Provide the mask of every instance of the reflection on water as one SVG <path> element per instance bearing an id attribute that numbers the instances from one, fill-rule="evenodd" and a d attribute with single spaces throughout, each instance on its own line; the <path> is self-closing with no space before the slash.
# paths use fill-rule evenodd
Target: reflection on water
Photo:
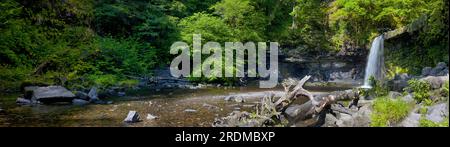
<path id="1" fill-rule="evenodd" d="M 280 87 L 268 90 L 250 86 L 239 88 L 212 88 L 192 90 L 163 90 L 158 92 L 154 91 L 143 91 L 142 96 L 138 96 L 123 98 L 114 98 L 114 104 L 106 105 L 90 105 L 84 106 L 60 105 L 16 106 L 14 100 L 14 96 L 6 97 L 2 98 L 1 103 L 8 112 L 0 115 L 0 126 L 102 126 L 108 126 L 113 127 L 130 126 L 142 127 L 140 126 L 159 127 L 198 126 L 204 127 L 211 126 L 215 118 L 225 116 L 229 113 L 236 110 L 243 111 L 251 111 L 253 106 L 259 102 L 259 99 L 249 99 L 244 103 L 229 102 L 224 100 L 225 96 L 236 94 L 250 94 L 261 95 L 271 91 L 279 92 L 283 91 Z M 142 121 L 134 124 L 127 124 L 122 121 L 130 110 L 136 110 L 140 115 Z M 147 113 L 160 117 L 155 120 L 146 120 Z M 329 89 L 316 89 L 315 93 L 327 91 Z M 185 112 L 186 109 L 193 109 L 197 112 Z"/>

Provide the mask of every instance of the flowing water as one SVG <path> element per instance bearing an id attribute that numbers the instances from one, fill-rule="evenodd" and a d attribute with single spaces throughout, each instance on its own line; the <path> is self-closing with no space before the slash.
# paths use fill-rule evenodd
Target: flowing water
<path id="1" fill-rule="evenodd" d="M 186 89 L 147 90 L 128 97 L 107 99 L 115 102 L 109 105 L 88 105 L 84 106 L 64 105 L 47 105 L 25 106 L 19 106 L 15 104 L 15 99 L 19 95 L 0 96 L 0 106 L 7 111 L 0 113 L 0 126 L 10 126 L 15 127 L 19 126 L 58 127 L 64 126 L 73 127 L 79 126 L 138 127 L 166 127 L 197 126 L 204 127 L 211 126 L 215 118 L 225 116 L 234 111 L 251 111 L 259 101 L 261 97 L 269 92 L 282 93 L 283 89 L 281 86 L 271 89 L 259 89 L 255 83 L 244 87 L 236 87 L 232 88 L 222 87 L 214 87 L 203 89 L 192 90 Z M 309 66 L 281 63 L 280 70 L 284 78 L 301 78 L 307 73 L 303 73 Z M 356 85 L 346 85 L 320 86 L 308 86 L 304 87 L 315 94 L 323 94 L 331 91 L 351 89 Z M 137 123 L 129 124 L 122 122 L 130 110 L 136 110 L 140 115 L 142 121 Z M 248 98 L 245 103 L 240 103 L 224 100 L 224 98 L 230 95 L 246 95 Z M 147 114 L 160 117 L 154 120 L 146 120 Z M 196 110 L 196 112 L 185 112 L 186 108 Z"/>
<path id="2" fill-rule="evenodd" d="M 365 72 L 364 83 L 363 88 L 371 88 L 370 83 L 370 77 L 374 76 L 373 77 L 378 80 L 382 78 L 382 69 L 384 65 L 384 36 L 382 35 L 377 37 L 376 37 L 373 42 L 371 47 L 370 52 L 367 63 Z"/>

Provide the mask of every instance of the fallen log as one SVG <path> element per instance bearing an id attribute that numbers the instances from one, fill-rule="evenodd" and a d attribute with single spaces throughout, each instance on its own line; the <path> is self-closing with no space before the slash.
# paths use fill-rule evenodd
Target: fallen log
<path id="1" fill-rule="evenodd" d="M 252 126 L 256 127 L 267 126 L 274 126 L 283 122 L 283 118 L 287 119 L 289 123 L 284 124 L 290 126 L 296 126 L 297 123 L 307 124 L 306 126 L 316 126 L 320 120 L 320 116 L 322 116 L 331 109 L 331 104 L 341 100 L 352 100 L 352 105 L 357 105 L 359 95 L 357 91 L 348 90 L 348 91 L 334 92 L 328 96 L 318 97 L 314 97 L 312 93 L 311 93 L 302 87 L 312 76 L 305 76 L 302 80 L 298 81 L 291 79 L 286 80 L 282 83 L 285 90 L 285 94 L 275 101 L 275 94 L 270 94 L 261 99 L 261 103 L 257 106 L 256 113 L 257 114 L 251 115 L 247 112 L 239 113 L 235 112 L 226 117 L 216 120 L 212 126 L 227 127 L 236 127 L 243 126 L 247 127 Z M 306 102 L 300 105 L 293 105 L 293 101 L 306 99 Z M 350 113 L 352 112 L 343 107 L 338 110 L 344 112 Z"/>

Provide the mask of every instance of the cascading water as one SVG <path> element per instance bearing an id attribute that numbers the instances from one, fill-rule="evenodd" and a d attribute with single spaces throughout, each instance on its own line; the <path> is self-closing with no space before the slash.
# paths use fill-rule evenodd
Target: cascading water
<path id="1" fill-rule="evenodd" d="M 382 35 L 375 38 L 372 44 L 370 51 L 365 72 L 364 84 L 361 88 L 372 88 L 370 84 L 370 80 L 369 80 L 371 76 L 378 80 L 382 78 L 382 69 L 384 65 L 384 36 Z"/>

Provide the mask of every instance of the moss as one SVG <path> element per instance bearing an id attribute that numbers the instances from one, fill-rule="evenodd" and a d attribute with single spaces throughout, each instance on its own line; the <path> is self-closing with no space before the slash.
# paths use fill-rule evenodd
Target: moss
<path id="1" fill-rule="evenodd" d="M 419 126 L 422 127 L 449 127 L 449 120 L 448 116 L 447 119 L 446 117 L 444 121 L 437 123 L 427 119 L 423 117 L 419 120 Z"/>
<path id="2" fill-rule="evenodd" d="M 407 116 L 409 111 L 410 111 L 411 107 L 409 104 L 402 100 L 396 100 L 390 99 L 386 97 L 380 97 L 375 100 L 373 107 L 373 112 L 371 116 L 371 126 L 374 127 L 386 127 L 391 125 L 392 124 L 396 123 Z"/>

